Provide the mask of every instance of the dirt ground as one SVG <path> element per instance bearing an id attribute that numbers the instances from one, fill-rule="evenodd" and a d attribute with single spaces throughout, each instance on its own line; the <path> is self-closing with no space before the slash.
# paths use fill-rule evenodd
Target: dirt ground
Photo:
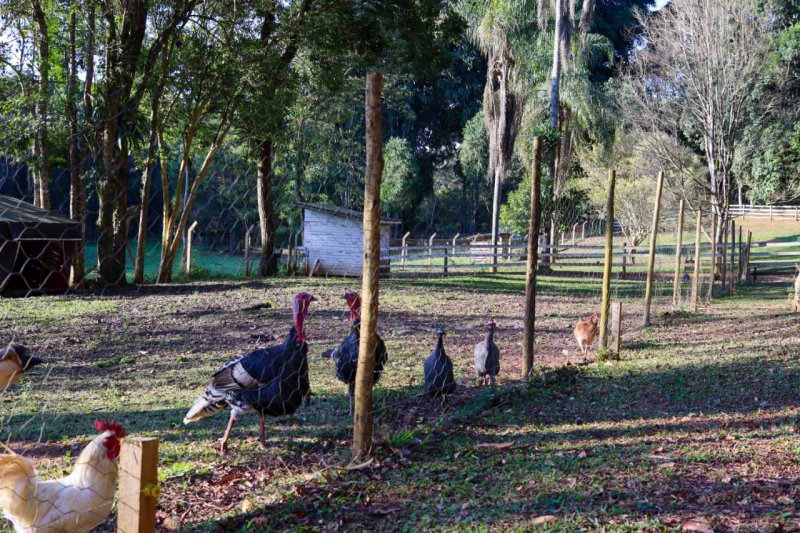
<path id="1" fill-rule="evenodd" d="M 318 357 L 347 334 L 347 311 L 341 296 L 352 280 L 284 280 L 269 283 L 213 282 L 129 290 L 115 294 L 0 300 L 4 342 L 22 342 L 49 362 L 1 398 L 0 438 L 35 461 L 43 477 L 61 476 L 93 434 L 91 419 L 105 416 L 121 421 L 131 434 L 161 438 L 159 528 L 191 530 L 526 530 L 660 530 L 707 527 L 718 531 L 799 529 L 800 442 L 797 438 L 800 330 L 786 303 L 786 283 L 743 286 L 734 297 L 717 301 L 696 315 L 670 309 L 671 285 L 659 283 L 651 328 L 641 328 L 641 284 L 620 282 L 614 287 L 626 315 L 622 362 L 600 362 L 580 354 L 571 333 L 576 319 L 600 309 L 598 280 L 543 278 L 537 316 L 536 376 L 529 382 L 520 380 L 523 297 L 522 277 L 385 280 L 381 293 L 380 332 L 391 356 L 381 383 L 376 388 L 376 461 L 354 470 L 349 461 L 349 422 L 344 385 L 336 381 L 331 363 Z M 227 413 L 184 427 L 182 416 L 219 365 L 254 348 L 281 342 L 291 323 L 291 296 L 300 289 L 317 296 L 307 323 L 313 401 L 294 417 L 270 422 L 267 451 L 258 449 L 256 416 L 250 415 L 234 429 L 230 455 L 221 459 L 212 448 L 227 422 Z M 436 325 L 446 328 L 445 346 L 454 363 L 459 390 L 442 410 L 421 395 L 422 363 L 434 346 Z M 472 368 L 472 351 L 489 316 L 496 321 L 502 368 L 497 391 L 478 388 Z"/>

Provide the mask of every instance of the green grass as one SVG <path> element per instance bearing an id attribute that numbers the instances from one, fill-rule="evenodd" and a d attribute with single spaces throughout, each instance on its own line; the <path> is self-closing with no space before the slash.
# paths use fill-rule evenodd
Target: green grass
<path id="1" fill-rule="evenodd" d="M 0 301 L 6 340 L 24 342 L 50 363 L 32 371 L 18 386 L 0 398 L 0 438 L 35 458 L 43 478 L 62 475 L 94 432 L 90 423 L 97 416 L 120 420 L 132 435 L 159 437 L 163 513 L 183 518 L 188 531 L 320 530 L 325 523 L 355 530 L 552 531 L 597 530 L 626 531 L 678 529 L 688 519 L 701 519 L 720 531 L 730 527 L 729 516 L 746 530 L 763 530 L 791 520 L 800 478 L 800 449 L 797 444 L 800 332 L 784 298 L 789 284 L 742 284 L 734 293 L 695 314 L 670 308 L 671 285 L 657 284 L 653 326 L 639 329 L 641 282 L 614 281 L 614 293 L 623 300 L 626 319 L 620 360 L 582 363 L 570 334 L 573 321 L 597 306 L 599 279 L 540 276 L 537 319 L 536 374 L 526 382 L 519 379 L 524 277 L 500 274 L 382 280 L 380 327 L 391 356 L 384 377 L 375 389 L 377 464 L 364 470 L 348 471 L 350 427 L 344 386 L 336 380 L 330 363 L 317 355 L 340 341 L 347 327 L 341 292 L 355 280 L 287 279 L 252 282 L 217 281 L 128 291 L 116 295 L 51 297 Z M 317 296 L 308 323 L 313 401 L 289 421 L 269 421 L 268 449 L 262 452 L 255 443 L 256 418 L 249 414 L 234 428 L 231 457 L 220 459 L 211 448 L 227 422 L 224 414 L 184 427 L 183 415 L 220 363 L 286 333 L 291 295 L 302 288 Z M 433 346 L 433 324 L 443 324 L 460 389 L 442 412 L 421 396 L 421 364 Z M 503 367 L 496 391 L 477 388 L 471 370 L 473 345 L 480 340 L 486 315 L 496 318 Z"/>

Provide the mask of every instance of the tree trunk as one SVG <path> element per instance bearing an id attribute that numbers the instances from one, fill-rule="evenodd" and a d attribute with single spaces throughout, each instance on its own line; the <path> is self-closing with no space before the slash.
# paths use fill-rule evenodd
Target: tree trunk
<path id="1" fill-rule="evenodd" d="M 530 215 L 528 237 L 526 275 L 526 303 L 524 321 L 523 352 L 523 378 L 527 378 L 531 375 L 533 368 L 536 307 L 536 292 L 538 261 L 538 239 L 541 221 L 541 141 L 540 137 L 534 137 L 531 187 Z"/>
<path id="2" fill-rule="evenodd" d="M 260 143 L 257 156 L 257 196 L 260 232 L 262 247 L 259 269 L 259 275 L 263 277 L 276 275 L 278 271 L 278 262 L 275 256 L 276 238 L 276 216 L 274 210 L 272 189 L 273 141 L 269 136 Z"/>
<path id="3" fill-rule="evenodd" d="M 134 270 L 134 283 L 141 285 L 144 281 L 144 269 L 146 250 L 149 208 L 156 152 L 159 143 L 158 136 L 160 125 L 159 109 L 169 69 L 170 58 L 169 47 L 167 47 L 162 58 L 161 76 L 152 96 L 151 103 L 150 131 L 145 160 L 145 165 L 142 180 L 142 187 L 138 229 L 136 254 Z M 169 197 L 168 192 L 164 196 L 163 201 L 167 202 Z"/>
<path id="4" fill-rule="evenodd" d="M 381 110 L 382 76 L 377 72 L 367 73 L 365 114 L 366 124 L 366 162 L 364 213 L 363 220 L 364 234 L 363 243 L 364 251 L 362 289 L 362 314 L 358 363 L 355 387 L 354 433 L 352 450 L 354 460 L 359 460 L 372 453 L 373 407 L 372 396 L 375 349 L 377 345 L 377 331 L 380 263 L 380 188 L 383 168 Z"/>
<path id="5" fill-rule="evenodd" d="M 68 25 L 68 50 L 66 100 L 66 112 L 69 125 L 69 159 L 70 181 L 70 216 L 72 220 L 81 221 L 81 207 L 82 185 L 78 141 L 79 137 L 77 107 L 77 71 L 76 48 L 76 9 L 72 9 Z M 84 277 L 83 260 L 82 253 L 77 253 L 72 262 L 70 277 L 70 285 L 74 287 L 79 286 L 82 282 Z M 78 248 L 82 248 L 82 243 L 78 243 Z"/>
<path id="6" fill-rule="evenodd" d="M 44 209 L 51 209 L 49 189 L 50 173 L 48 122 L 50 83 L 49 75 L 50 65 L 49 37 L 46 19 L 39 0 L 32 0 L 33 17 L 37 27 L 39 79 L 39 85 L 36 102 L 36 164 L 38 180 L 35 196 L 35 205 Z"/>

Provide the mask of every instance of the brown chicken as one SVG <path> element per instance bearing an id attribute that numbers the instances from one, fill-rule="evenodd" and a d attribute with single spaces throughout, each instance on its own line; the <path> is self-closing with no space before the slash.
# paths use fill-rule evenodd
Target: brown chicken
<path id="1" fill-rule="evenodd" d="M 578 320 L 574 329 L 574 335 L 580 349 L 583 354 L 586 355 L 589 348 L 593 343 L 598 333 L 598 317 L 597 313 L 593 313 L 587 320 L 581 319 Z"/>
<path id="2" fill-rule="evenodd" d="M 0 351 L 0 392 L 4 391 L 9 387 L 17 383 L 24 373 L 32 367 L 42 364 L 43 360 L 39 358 L 29 356 L 25 347 L 21 345 L 11 345 L 5 349 Z"/>
<path id="3" fill-rule="evenodd" d="M 94 427 L 101 433 L 83 449 L 71 474 L 64 478 L 48 481 L 40 480 L 32 462 L 28 459 L 12 452 L 0 455 L 0 509 L 13 524 L 16 532 L 57 533 L 87 532 L 104 522 L 112 511 L 116 489 L 118 468 L 116 462 L 121 447 L 120 440 L 126 435 L 122 425 L 97 420 Z"/>

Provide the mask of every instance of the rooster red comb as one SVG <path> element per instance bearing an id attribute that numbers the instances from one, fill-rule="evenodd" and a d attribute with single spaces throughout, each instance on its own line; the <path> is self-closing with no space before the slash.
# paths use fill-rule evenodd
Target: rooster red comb
<path id="1" fill-rule="evenodd" d="M 123 438 L 127 435 L 123 426 L 115 422 L 108 422 L 106 418 L 102 420 L 96 419 L 94 425 L 97 431 L 101 432 L 110 431 L 115 434 L 116 438 Z"/>

